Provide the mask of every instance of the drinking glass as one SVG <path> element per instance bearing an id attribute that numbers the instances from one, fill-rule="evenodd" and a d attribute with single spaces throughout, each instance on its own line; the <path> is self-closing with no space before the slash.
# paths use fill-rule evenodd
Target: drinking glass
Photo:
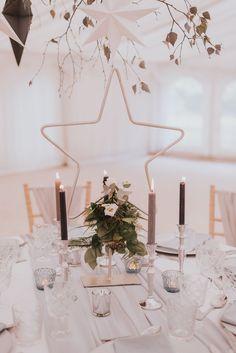
<path id="1" fill-rule="evenodd" d="M 186 274 L 181 278 L 180 283 L 180 291 L 184 291 L 185 295 L 191 299 L 197 306 L 198 307 L 202 306 L 204 304 L 206 293 L 208 281 L 207 278 L 199 274 L 190 274 L 186 275 Z"/>
<path id="2" fill-rule="evenodd" d="M 19 255 L 19 249 L 20 251 L 19 245 L 19 241 L 15 239 L 9 238 L 2 238 L 4 239 L 0 239 L 0 265 L 2 261 L 8 261 L 12 262 L 12 264 L 16 262 Z"/>
<path id="3" fill-rule="evenodd" d="M 191 339 L 193 335 L 196 316 L 197 309 L 197 305 L 192 301 L 184 294 L 180 291 L 174 295 L 170 294 L 167 303 L 167 318 L 169 333 L 172 337 L 173 336 L 184 339 L 189 340 Z"/>
<path id="4" fill-rule="evenodd" d="M 44 289 L 47 308 L 48 314 L 51 319 L 52 325 L 51 336 L 56 339 L 59 339 L 69 333 L 69 313 L 70 307 L 74 299 L 73 294 L 74 294 L 70 282 L 56 281 L 53 286 L 45 286 Z"/>
<path id="5" fill-rule="evenodd" d="M 199 246 L 196 251 L 196 261 L 199 268 L 201 274 L 206 277 L 213 281 L 219 277 L 222 273 L 223 269 L 223 262 L 225 255 L 223 251 L 219 249 L 219 245 L 216 240 L 211 239 L 206 241 L 203 245 Z"/>
<path id="6" fill-rule="evenodd" d="M 34 240 L 33 244 L 35 252 L 36 257 L 39 257 L 44 258 L 48 256 L 54 250 L 53 247 L 57 237 L 57 233 L 56 228 L 54 225 L 50 224 L 43 224 L 39 225 L 35 225 L 33 228 L 33 234 Z"/>
<path id="7" fill-rule="evenodd" d="M 231 302 L 236 300 L 236 270 L 235 259 L 230 258 L 226 258 L 223 266 L 224 270 L 221 278 L 221 282 L 222 290 L 227 297 L 228 301 Z M 218 280 L 218 285 L 220 285 L 220 283 Z"/>

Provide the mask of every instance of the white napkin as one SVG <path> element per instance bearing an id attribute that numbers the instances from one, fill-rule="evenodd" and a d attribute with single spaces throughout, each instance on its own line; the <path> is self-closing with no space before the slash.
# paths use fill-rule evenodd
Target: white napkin
<path id="1" fill-rule="evenodd" d="M 11 351 L 13 344 L 13 340 L 11 334 L 7 331 L 5 331 L 0 334 L 0 352 L 3 353 L 9 353 Z"/>
<path id="2" fill-rule="evenodd" d="M 227 306 L 222 316 L 221 317 L 221 321 L 222 321 L 229 324 L 234 325 L 236 326 L 236 301 Z"/>
<path id="3" fill-rule="evenodd" d="M 133 353 L 141 352 L 150 353 L 155 353 L 158 351 L 157 350 L 162 353 L 171 353 L 174 351 L 173 350 L 167 338 L 167 337 L 162 334 L 161 335 L 153 336 L 142 336 L 129 338 L 125 339 L 121 339 L 114 341 L 114 349 L 115 353 L 126 353 L 124 352 Z"/>

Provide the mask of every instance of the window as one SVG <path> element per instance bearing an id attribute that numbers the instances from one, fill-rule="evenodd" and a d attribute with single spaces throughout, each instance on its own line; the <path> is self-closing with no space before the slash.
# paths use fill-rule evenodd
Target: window
<path id="1" fill-rule="evenodd" d="M 166 125 L 174 126 L 182 128 L 185 132 L 185 136 L 181 143 L 175 147 L 175 150 L 192 152 L 196 154 L 201 150 L 201 152 L 206 151 L 207 132 L 207 129 L 203 129 L 206 125 L 206 120 L 204 115 L 205 107 L 205 98 L 203 86 L 200 82 L 193 78 L 189 77 L 184 77 L 178 79 L 169 85 L 165 91 L 162 112 L 163 110 L 164 120 Z"/>
<path id="2" fill-rule="evenodd" d="M 229 155 L 236 154 L 236 145 L 235 141 L 236 129 L 236 81 L 229 83 L 225 88 L 221 97 L 220 104 L 220 111 L 219 128 L 217 132 L 217 136 L 216 143 L 217 143 L 216 150 L 221 154 L 225 154 Z"/>

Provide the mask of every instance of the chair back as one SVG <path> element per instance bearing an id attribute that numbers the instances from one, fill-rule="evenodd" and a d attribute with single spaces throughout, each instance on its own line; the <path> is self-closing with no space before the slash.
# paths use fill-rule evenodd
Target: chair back
<path id="1" fill-rule="evenodd" d="M 209 233 L 212 237 L 219 236 L 224 236 L 224 232 L 220 231 L 218 231 L 219 226 L 216 225 L 220 223 L 222 228 L 222 218 L 218 215 L 216 215 L 220 213 L 219 212 L 216 202 L 217 195 L 217 191 L 215 185 L 211 185 L 210 188 L 209 208 Z"/>
<path id="2" fill-rule="evenodd" d="M 56 204 L 55 187 L 31 187 L 27 184 L 23 184 L 24 192 L 28 220 L 29 228 L 29 232 L 32 233 L 34 224 L 41 223 L 53 224 L 56 218 Z M 84 208 L 88 206 L 91 200 L 91 183 L 89 180 L 85 185 L 76 187 L 70 209 L 70 217 L 77 216 Z M 67 208 L 68 208 L 72 193 L 73 187 L 65 187 L 66 193 Z"/>
<path id="3" fill-rule="evenodd" d="M 236 246 L 236 192 L 224 191 L 220 190 L 216 190 L 216 188 L 213 184 L 210 188 L 210 215 L 209 230 L 209 234 L 213 236 L 213 237 L 217 235 L 224 236 L 227 244 L 234 246 Z M 216 227 L 216 223 L 220 223 L 223 229 L 223 232 L 219 232 Z M 217 211 L 221 215 L 217 217 Z M 216 205 L 216 198 L 218 202 Z"/>

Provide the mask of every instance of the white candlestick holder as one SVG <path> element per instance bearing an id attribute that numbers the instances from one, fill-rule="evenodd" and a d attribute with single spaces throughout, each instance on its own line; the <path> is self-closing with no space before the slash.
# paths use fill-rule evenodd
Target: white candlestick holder
<path id="1" fill-rule="evenodd" d="M 146 245 L 149 258 L 149 263 L 147 271 L 148 294 L 146 300 L 140 303 L 141 308 L 145 310 L 156 310 L 161 308 L 162 306 L 161 302 L 157 301 L 154 297 L 153 292 L 154 292 L 154 288 L 155 270 L 154 263 L 156 256 L 155 252 L 156 248 L 156 244 L 148 244 Z"/>
<path id="2" fill-rule="evenodd" d="M 178 226 L 179 234 L 179 240 L 178 257 L 179 267 L 179 271 L 183 273 L 184 271 L 184 262 L 185 254 L 184 241 L 185 225 L 176 225 Z"/>

